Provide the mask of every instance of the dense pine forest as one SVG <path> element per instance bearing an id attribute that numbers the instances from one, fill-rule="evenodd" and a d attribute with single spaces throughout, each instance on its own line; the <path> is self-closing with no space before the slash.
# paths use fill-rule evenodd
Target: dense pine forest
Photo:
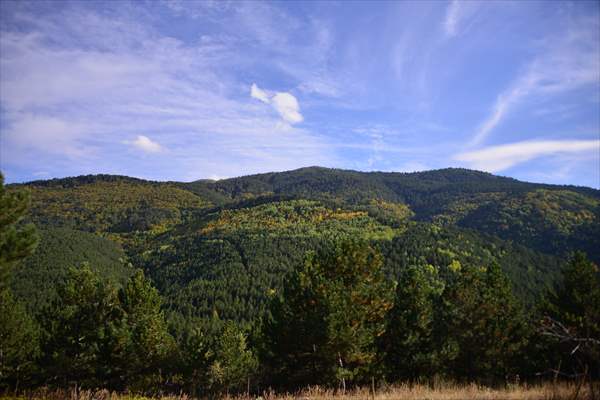
<path id="1" fill-rule="evenodd" d="M 584 187 L 533 184 L 466 169 L 447 169 L 415 173 L 369 173 L 314 167 L 285 172 L 255 175 L 217 181 L 155 182 L 114 175 L 83 176 L 0 186 L 0 392 L 20 392 L 38 388 L 97 388 L 136 393 L 182 393 L 202 397 L 270 390 L 291 392 L 315 385 L 341 391 L 408 382 L 425 384 L 442 380 L 500 387 L 511 383 L 565 380 L 599 391 L 600 364 L 600 191 Z"/>

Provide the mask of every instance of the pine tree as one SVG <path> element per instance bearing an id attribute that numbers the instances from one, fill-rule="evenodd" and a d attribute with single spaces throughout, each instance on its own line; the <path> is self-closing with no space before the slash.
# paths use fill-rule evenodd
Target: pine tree
<path id="1" fill-rule="evenodd" d="M 467 266 L 459 268 L 450 268 L 446 287 L 442 295 L 442 304 L 438 325 L 439 351 L 446 360 L 447 373 L 456 377 L 471 380 L 491 380 L 503 378 L 510 370 L 511 360 L 524 344 L 526 327 L 523 309 L 514 296 L 509 281 L 497 265 L 493 265 L 487 268 Z"/>
<path id="2" fill-rule="evenodd" d="M 343 387 L 347 383 L 361 383 L 380 373 L 381 362 L 375 341 L 384 333 L 385 327 L 384 319 L 393 302 L 393 284 L 387 280 L 382 271 L 382 257 L 366 243 L 347 239 L 335 244 L 332 249 L 308 254 L 303 268 L 289 280 L 282 299 L 277 300 L 272 310 L 273 319 L 266 327 L 267 336 L 273 350 L 274 361 L 280 370 L 276 372 L 292 386 L 310 383 L 340 383 Z"/>
<path id="3" fill-rule="evenodd" d="M 17 191 L 7 191 L 4 185 L 4 177 L 0 172 L 0 290 L 7 288 L 7 283 L 11 270 L 18 262 L 32 253 L 37 245 L 38 241 L 38 237 L 33 224 L 23 224 L 22 221 L 29 204 L 29 194 L 23 190 Z"/>
<path id="4" fill-rule="evenodd" d="M 8 290 L 0 290 L 0 387 L 7 386 L 17 389 L 30 378 L 35 369 L 35 362 L 39 354 L 39 328 L 35 322 L 27 313 L 23 305 L 17 302 Z"/>
<path id="5" fill-rule="evenodd" d="M 0 385 L 18 386 L 20 381 L 31 373 L 35 359 L 39 354 L 39 336 L 38 327 L 22 305 L 14 299 L 8 287 L 8 283 L 12 269 L 23 259 L 33 253 L 38 242 L 38 237 L 33 224 L 23 224 L 22 220 L 26 212 L 29 202 L 28 192 L 20 191 L 14 191 L 8 192 L 4 186 L 4 177 L 0 172 Z"/>
<path id="6" fill-rule="evenodd" d="M 596 265 L 587 259 L 584 253 L 578 251 L 572 257 L 563 270 L 563 281 L 554 291 L 547 294 L 547 300 L 542 307 L 543 317 L 541 325 L 541 335 L 548 340 L 551 351 L 556 357 L 555 361 L 560 362 L 563 370 L 576 374 L 584 373 L 587 368 L 592 376 L 600 376 L 600 274 Z"/>
<path id="7" fill-rule="evenodd" d="M 224 390 L 228 394 L 232 391 L 240 391 L 245 388 L 251 378 L 256 372 L 258 365 L 258 361 L 252 350 L 247 347 L 247 337 L 234 323 L 230 322 L 225 325 L 223 332 L 218 340 L 213 359 L 209 369 L 209 380 L 213 387 L 218 391 Z"/>
<path id="8" fill-rule="evenodd" d="M 161 307 L 162 300 L 158 292 L 146 278 L 141 270 L 137 270 L 127 283 L 119 292 L 119 301 L 124 320 L 121 330 L 125 333 L 127 338 L 122 347 L 122 352 L 117 354 L 121 360 L 121 375 L 128 385 L 141 388 L 149 387 L 161 383 L 160 370 L 165 367 L 168 356 L 174 352 L 175 346 L 174 340 L 167 331 L 167 325 Z M 121 349 L 115 349 L 116 353 Z"/>
<path id="9" fill-rule="evenodd" d="M 439 276 L 437 268 L 431 265 L 409 266 L 401 271 L 397 286 L 394 305 L 387 318 L 387 328 L 381 344 L 386 351 L 386 360 L 387 374 L 392 380 L 403 379 L 415 380 L 421 377 L 430 376 L 438 372 L 440 366 L 435 346 L 434 335 L 436 324 L 436 309 L 439 305 L 439 301 L 444 288 L 444 284 Z"/>
<path id="10" fill-rule="evenodd" d="M 74 384 L 81 386 L 93 387 L 109 385 L 115 373 L 114 355 L 117 344 L 124 344 L 126 332 L 122 329 L 123 313 L 119 306 L 116 289 L 103 283 L 87 264 L 80 268 L 70 270 L 67 280 L 57 288 L 58 298 L 44 313 L 42 323 L 44 330 L 42 345 L 43 355 L 42 364 L 47 380 L 63 386 Z"/>

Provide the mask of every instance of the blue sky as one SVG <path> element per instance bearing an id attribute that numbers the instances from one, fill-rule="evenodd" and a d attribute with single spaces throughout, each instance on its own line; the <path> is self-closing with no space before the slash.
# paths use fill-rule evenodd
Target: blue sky
<path id="1" fill-rule="evenodd" d="M 379 2 L 225 2 L 144 1 L 76 2 L 14 2 L 0 1 L 0 168 L 10 182 L 94 173 L 121 174 L 157 180 L 214 179 L 314 165 L 360 170 L 413 171 L 450 167 L 471 168 L 531 181 L 600 187 L 600 2 L 401 1 Z"/>

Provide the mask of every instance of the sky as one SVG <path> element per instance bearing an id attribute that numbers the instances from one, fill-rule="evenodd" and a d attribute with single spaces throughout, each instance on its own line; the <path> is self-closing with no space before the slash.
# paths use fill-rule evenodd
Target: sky
<path id="1" fill-rule="evenodd" d="M 356 170 L 408 172 L 460 166 L 533 182 L 580 185 L 600 188 L 600 2 L 473 1 L 301 2 L 186 1 L 32 2 L 0 1 L 0 168 L 9 183 L 95 173 L 121 174 L 154 180 L 220 179 L 263 172 L 288 170 L 313 165 Z"/>

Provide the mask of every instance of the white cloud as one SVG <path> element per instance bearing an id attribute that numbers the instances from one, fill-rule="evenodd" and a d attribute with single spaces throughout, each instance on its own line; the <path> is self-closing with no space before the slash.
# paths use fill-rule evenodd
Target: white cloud
<path id="1" fill-rule="evenodd" d="M 47 170 L 51 176 L 98 172 L 109 172 L 162 179 L 195 179 L 212 175 L 229 176 L 295 168 L 312 164 L 333 165 L 334 155 L 325 137 L 292 125 L 302 119 L 297 100 L 290 102 L 286 95 L 270 102 L 275 93 L 255 87 L 269 99 L 269 105 L 279 112 L 274 114 L 269 106 L 259 109 L 237 95 L 243 83 L 232 71 L 242 65 L 251 69 L 255 62 L 264 64 L 265 60 L 242 48 L 230 36 L 216 37 L 214 41 L 203 40 L 188 42 L 164 35 L 134 10 L 122 13 L 119 8 L 109 18 L 78 3 L 68 10 L 58 10 L 41 18 L 25 12 L 17 18 L 28 18 L 23 30 L 11 30 L 7 23 L 0 32 L 0 103 L 3 124 L 0 136 L 0 159 L 3 169 Z M 115 27 L 123 27 L 118 31 L 123 37 L 118 47 L 107 44 L 107 37 L 113 38 Z M 156 153 L 161 148 L 174 157 L 142 157 L 146 153 Z M 141 132 L 154 132 L 148 137 L 137 135 Z M 130 18 L 139 18 L 149 23 L 137 23 Z M 136 154 L 127 150 L 137 148 Z"/>
<path id="2" fill-rule="evenodd" d="M 270 102 L 269 96 L 266 92 L 261 89 L 254 83 L 253 83 L 251 87 L 251 97 L 259 100 L 265 103 L 269 104 Z"/>
<path id="3" fill-rule="evenodd" d="M 472 146 L 479 144 L 484 140 L 501 121 L 509 110 L 512 107 L 523 97 L 529 94 L 534 89 L 536 82 L 536 77 L 529 75 L 518 81 L 513 87 L 499 95 L 492 109 L 491 113 L 478 127 L 474 136 L 470 142 Z"/>
<path id="4" fill-rule="evenodd" d="M 469 145 L 473 146 L 482 143 L 514 107 L 528 97 L 537 96 L 546 99 L 551 96 L 577 89 L 589 85 L 600 85 L 600 43 L 597 39 L 596 34 L 600 28 L 600 23 L 595 20 L 589 20 L 583 19 L 574 24 L 565 36 L 548 38 L 542 43 L 541 54 L 530 63 L 523 74 L 498 96 L 489 115 L 477 128 Z"/>
<path id="5" fill-rule="evenodd" d="M 448 5 L 443 25 L 444 31 L 447 37 L 452 37 L 457 35 L 466 29 L 463 26 L 476 12 L 480 4 L 476 1 L 454 0 Z"/>
<path id="6" fill-rule="evenodd" d="M 281 116 L 284 120 L 292 124 L 298 123 L 303 121 L 303 117 L 300 113 L 299 105 L 297 100 L 294 96 L 289 93 L 283 92 L 278 92 L 272 99 L 273 106 Z"/>
<path id="7" fill-rule="evenodd" d="M 541 156 L 574 153 L 590 152 L 595 151 L 596 153 L 600 152 L 600 140 L 539 140 L 535 141 L 525 141 L 502 145 L 492 146 L 473 151 L 466 152 L 455 155 L 454 159 L 458 161 L 464 162 L 471 168 L 492 172 L 502 171 L 520 163 L 528 161 Z"/>
<path id="8" fill-rule="evenodd" d="M 135 141 L 131 142 L 134 146 L 143 151 L 149 153 L 154 153 L 159 152 L 163 149 L 159 144 L 153 141 L 146 136 L 142 135 L 138 135 Z"/>
<path id="9" fill-rule="evenodd" d="M 259 100 L 267 104 L 271 104 L 273 108 L 277 111 L 284 121 L 290 124 L 295 124 L 303 121 L 303 117 L 300 112 L 300 108 L 296 97 L 289 93 L 285 92 L 276 92 L 273 96 L 261 89 L 255 84 L 253 83 L 251 87 L 251 97 Z"/>
<path id="10" fill-rule="evenodd" d="M 453 0 L 448 6 L 446 16 L 444 22 L 444 27 L 445 31 L 448 36 L 452 36 L 456 35 L 457 27 L 460 17 L 460 8 L 461 6 L 458 0 Z"/>

